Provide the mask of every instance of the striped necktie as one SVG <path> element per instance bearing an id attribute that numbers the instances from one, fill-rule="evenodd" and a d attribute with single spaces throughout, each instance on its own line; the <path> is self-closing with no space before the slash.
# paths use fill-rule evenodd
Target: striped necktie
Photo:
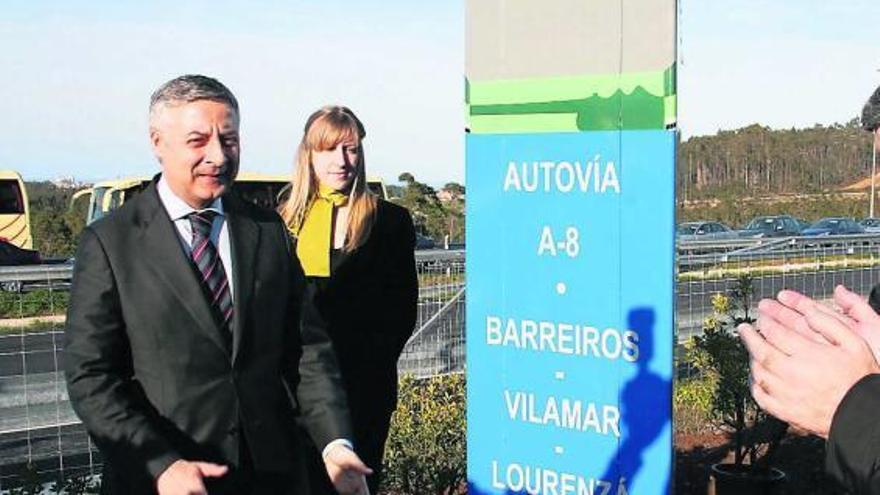
<path id="1" fill-rule="evenodd" d="M 228 329 L 233 315 L 233 305 L 227 276 L 217 249 L 210 237 L 214 218 L 218 213 L 208 210 L 192 212 L 189 217 L 192 228 L 192 258 L 201 275 L 202 281 L 211 299 L 211 305 L 215 309 L 222 327 Z"/>

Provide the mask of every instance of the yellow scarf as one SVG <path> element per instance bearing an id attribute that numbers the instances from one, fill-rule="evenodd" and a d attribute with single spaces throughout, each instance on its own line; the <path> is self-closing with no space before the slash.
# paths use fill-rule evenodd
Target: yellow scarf
<path id="1" fill-rule="evenodd" d="M 317 196 L 312 203 L 299 230 L 296 252 L 306 276 L 325 277 L 330 277 L 330 259 L 331 241 L 334 208 L 344 205 L 349 198 L 346 194 L 320 184 Z"/>

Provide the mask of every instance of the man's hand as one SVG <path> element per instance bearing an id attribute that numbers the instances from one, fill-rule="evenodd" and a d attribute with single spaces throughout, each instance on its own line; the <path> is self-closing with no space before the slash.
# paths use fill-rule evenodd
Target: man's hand
<path id="1" fill-rule="evenodd" d="M 228 467 L 212 463 L 187 461 L 182 459 L 174 462 L 160 474 L 157 480 L 157 490 L 160 495 L 208 495 L 202 478 L 211 477 L 219 477 L 225 475 Z"/>
<path id="2" fill-rule="evenodd" d="M 372 470 L 363 463 L 356 453 L 344 445 L 337 445 L 330 450 L 324 458 L 325 466 L 330 479 L 338 492 L 342 495 L 369 495 L 369 490 L 366 482 L 365 475 L 372 474 Z"/>
<path id="3" fill-rule="evenodd" d="M 834 301 L 838 305 L 845 315 L 849 317 L 853 322 L 853 329 L 857 333 L 867 342 L 874 355 L 876 360 L 880 363 L 880 317 L 867 302 L 867 301 L 858 294 L 848 290 L 844 286 L 840 285 L 835 288 L 834 295 Z"/>
<path id="4" fill-rule="evenodd" d="M 839 284 L 834 291 L 834 302 L 841 312 L 836 311 L 827 305 L 819 303 L 797 292 L 789 290 L 783 290 L 777 295 L 778 302 L 768 299 L 761 301 L 759 305 L 760 314 L 765 314 L 777 320 L 787 327 L 795 330 L 810 339 L 819 342 L 829 343 L 825 337 L 809 328 L 803 316 L 812 311 L 821 311 L 835 318 L 864 339 L 873 353 L 876 360 L 880 363 L 880 317 L 868 304 L 864 298 Z"/>
<path id="5" fill-rule="evenodd" d="M 797 427 L 826 438 L 835 412 L 846 392 L 858 381 L 866 375 L 880 372 L 880 368 L 865 340 L 854 329 L 855 321 L 847 316 L 836 314 L 831 310 L 800 294 L 789 292 L 779 297 L 781 304 L 762 301 L 758 323 L 760 334 L 749 324 L 740 325 L 739 331 L 751 355 L 752 395 L 761 407 L 774 416 Z"/>

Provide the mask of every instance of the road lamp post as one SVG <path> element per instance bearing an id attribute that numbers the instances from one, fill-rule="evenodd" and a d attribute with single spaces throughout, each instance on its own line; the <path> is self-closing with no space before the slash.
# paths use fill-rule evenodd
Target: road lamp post
<path id="1" fill-rule="evenodd" d="M 877 150 L 880 145 L 880 127 L 873 129 L 872 158 L 872 166 L 871 189 L 871 194 L 869 212 L 869 217 L 874 218 L 875 187 L 875 180 L 877 156 Z M 880 72 L 880 68 L 878 68 L 876 72 Z M 871 100 L 869 99 L 868 105 L 870 105 Z"/>

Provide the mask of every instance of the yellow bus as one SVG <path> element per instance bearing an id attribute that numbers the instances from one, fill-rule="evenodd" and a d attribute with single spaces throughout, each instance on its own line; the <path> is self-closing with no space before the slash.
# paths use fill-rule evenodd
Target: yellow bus
<path id="1" fill-rule="evenodd" d="M 87 214 L 87 225 L 121 206 L 128 200 L 145 189 L 152 179 L 148 177 L 133 177 L 123 179 L 109 180 L 96 183 L 91 189 L 91 197 Z M 283 174 L 267 174 L 248 172 L 241 172 L 237 177 L 232 189 L 246 200 L 268 209 L 276 209 L 283 194 L 289 183 L 289 175 Z M 369 189 L 383 199 L 387 199 L 387 193 L 385 185 L 381 178 L 368 176 L 367 185 Z M 76 194 L 86 194 L 86 191 L 80 191 Z"/>
<path id="2" fill-rule="evenodd" d="M 267 174 L 242 172 L 237 177 L 233 188 L 242 198 L 256 204 L 269 209 L 276 209 L 290 181 L 290 176 L 283 174 Z M 385 185 L 382 179 L 377 177 L 367 177 L 367 188 L 383 199 L 387 199 L 387 193 Z"/>
<path id="3" fill-rule="evenodd" d="M 21 177 L 17 172 L 10 170 L 1 170 L 0 175 L 0 240 L 4 241 L 24 249 L 33 249 L 33 242 L 29 212 L 29 203 L 25 185 Z"/>
<path id="4" fill-rule="evenodd" d="M 89 224 L 101 218 L 111 211 L 121 206 L 125 201 L 144 189 L 149 183 L 151 179 L 148 177 L 133 177 L 129 178 L 102 181 L 95 184 L 91 189 L 91 194 L 87 216 L 86 223 Z"/>
<path id="5" fill-rule="evenodd" d="M 290 176 L 283 174 L 266 174 L 246 172 L 241 172 L 236 179 L 233 189 L 244 199 L 268 209 L 276 209 L 290 181 Z M 387 199 L 387 193 L 385 185 L 382 179 L 377 177 L 367 177 L 367 188 L 383 199 Z"/>
<path id="6" fill-rule="evenodd" d="M 83 189 L 76 191 L 71 197 L 69 204 L 69 209 L 73 210 L 74 209 L 79 208 L 79 201 L 87 201 L 83 198 L 90 198 L 92 193 L 92 187 L 88 187 Z M 86 205 L 89 203 L 84 203 L 82 204 Z M 83 207 L 88 208 L 88 205 Z"/>

